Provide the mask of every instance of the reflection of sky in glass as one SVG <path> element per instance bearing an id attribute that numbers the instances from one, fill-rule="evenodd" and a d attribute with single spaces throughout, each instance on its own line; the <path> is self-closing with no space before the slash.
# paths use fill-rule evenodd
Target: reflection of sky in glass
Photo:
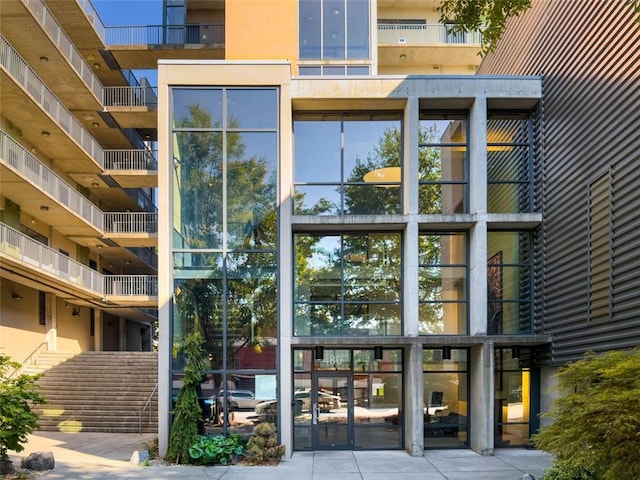
<path id="1" fill-rule="evenodd" d="M 248 160 L 254 158 L 259 161 L 264 162 L 266 169 L 264 183 L 268 183 L 272 178 L 272 173 L 276 171 L 277 157 L 277 139 L 275 133 L 267 132 L 253 132 L 249 133 L 240 133 L 240 142 L 245 145 L 244 158 L 242 159 Z"/>
<path id="2" fill-rule="evenodd" d="M 188 108 L 192 105 L 197 105 L 211 115 L 211 125 L 197 125 L 201 127 L 213 127 L 220 128 L 222 115 L 222 94 L 221 90 L 211 89 L 189 89 L 175 88 L 173 91 L 173 100 L 174 122 L 177 124 L 184 121 L 185 118 L 191 121 L 191 114 Z"/>
<path id="3" fill-rule="evenodd" d="M 460 119 L 452 120 L 441 120 L 429 119 L 427 120 L 420 120 L 420 128 L 424 130 L 434 129 L 434 134 L 430 142 L 435 143 L 465 143 L 466 133 L 466 126 L 465 121 Z"/>
<path id="4" fill-rule="evenodd" d="M 274 113 L 278 111 L 276 89 L 260 89 L 256 90 L 246 89 L 227 89 L 227 110 L 228 126 L 234 128 L 269 129 L 273 129 L 277 128 L 277 115 Z M 238 125 L 231 125 L 232 120 L 236 121 Z"/>

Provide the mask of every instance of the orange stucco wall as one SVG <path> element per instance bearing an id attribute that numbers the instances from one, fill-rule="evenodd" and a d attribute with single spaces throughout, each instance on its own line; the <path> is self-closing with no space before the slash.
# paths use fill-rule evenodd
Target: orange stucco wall
<path id="1" fill-rule="evenodd" d="M 231 60 L 289 60 L 295 69 L 298 52 L 298 0 L 228 0 L 225 5 L 226 59 Z"/>

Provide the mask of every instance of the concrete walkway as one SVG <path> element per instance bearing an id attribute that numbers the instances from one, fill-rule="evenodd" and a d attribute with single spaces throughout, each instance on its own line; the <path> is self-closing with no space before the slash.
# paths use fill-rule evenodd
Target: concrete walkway
<path id="1" fill-rule="evenodd" d="M 380 451 L 296 452 L 291 459 L 282 461 L 277 467 L 244 466 L 214 467 L 158 466 L 141 466 L 129 464 L 132 451 L 144 449 L 153 441 L 155 435 L 88 433 L 39 432 L 29 437 L 29 442 L 24 451 L 11 457 L 18 466 L 21 458 L 35 451 L 53 451 L 56 465 L 54 470 L 38 477 L 46 479 L 80 479 L 84 480 L 121 479 L 148 479 L 168 478 L 185 480 L 199 478 L 221 480 L 464 480 L 470 479 L 495 480 L 520 480 L 526 472 L 539 479 L 544 469 L 551 465 L 551 457 L 543 452 L 521 449 L 499 449 L 494 457 L 483 457 L 469 450 L 430 450 L 422 457 L 412 457 L 403 451 Z"/>

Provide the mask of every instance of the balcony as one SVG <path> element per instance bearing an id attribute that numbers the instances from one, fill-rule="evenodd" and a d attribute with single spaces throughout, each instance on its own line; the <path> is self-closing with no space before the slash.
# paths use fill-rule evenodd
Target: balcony
<path id="1" fill-rule="evenodd" d="M 0 62 L 2 77 L 1 101 L 4 115 L 22 130 L 32 144 L 42 144 L 44 140 L 38 135 L 41 131 L 47 138 L 55 136 L 51 132 L 60 129 L 72 142 L 57 137 L 50 140 L 50 144 L 46 146 L 51 157 L 64 160 L 67 168 L 81 172 L 96 171 L 98 167 L 102 168 L 102 148 L 77 120 L 73 115 L 45 84 L 35 72 L 15 50 L 4 37 L 0 35 Z M 38 116 L 33 114 L 34 110 L 25 106 L 25 101 L 32 101 L 40 108 Z M 87 159 L 83 162 L 79 159 L 83 157 Z"/>
<path id="2" fill-rule="evenodd" d="M 378 51 L 379 73 L 383 74 L 398 73 L 406 74 L 417 73 L 424 74 L 425 68 L 432 69 L 434 74 L 465 74 L 474 73 L 481 60 L 479 54 L 481 46 L 482 36 L 480 31 L 468 32 L 458 32 L 443 24 L 378 24 Z"/>
<path id="3" fill-rule="evenodd" d="M 158 166 L 156 150 L 140 149 L 113 149 L 104 151 L 104 158 L 105 174 L 117 181 L 119 185 L 125 188 L 146 187 L 157 187 L 157 172 Z"/>
<path id="4" fill-rule="evenodd" d="M 6 225 L 0 223 L 0 257 L 7 265 L 11 264 L 11 270 L 20 276 L 67 293 L 71 288 L 75 294 L 91 302 L 146 307 L 157 304 L 157 276 L 139 275 L 103 275 Z"/>
<path id="5" fill-rule="evenodd" d="M 149 86 L 147 83 L 140 86 L 126 86 L 104 87 L 104 92 L 103 103 L 105 110 L 113 117 L 120 127 L 125 128 L 154 128 L 157 124 L 157 88 Z"/>
<path id="6" fill-rule="evenodd" d="M 138 247 L 155 246 L 157 243 L 157 213 L 141 212 L 104 212 L 105 229 L 106 235 L 121 246 L 130 247 Z"/>
<path id="7" fill-rule="evenodd" d="M 225 37 L 224 24 L 192 24 L 190 25 L 157 25 L 135 26 L 105 26 L 105 44 L 109 46 L 128 45 L 183 45 L 187 44 L 194 45 L 224 45 Z"/>

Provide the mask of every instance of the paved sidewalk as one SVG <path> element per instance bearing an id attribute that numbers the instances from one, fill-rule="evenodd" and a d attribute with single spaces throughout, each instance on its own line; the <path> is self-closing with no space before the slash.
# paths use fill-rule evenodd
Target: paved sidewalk
<path id="1" fill-rule="evenodd" d="M 423 457 L 412 457 L 403 451 L 383 451 L 295 452 L 291 459 L 283 460 L 277 467 L 246 466 L 212 467 L 158 466 L 147 467 L 129 464 L 129 460 L 133 451 L 143 449 L 154 440 L 155 435 L 87 433 L 38 432 L 31 435 L 24 451 L 11 457 L 15 462 L 35 451 L 53 451 L 56 464 L 55 469 L 39 477 L 47 480 L 58 479 L 100 480 L 104 479 L 145 480 L 164 478 L 183 480 L 199 478 L 221 480 L 465 480 L 521 480 L 524 473 L 530 473 L 539 479 L 544 469 L 551 465 L 551 457 L 540 451 L 521 449 L 499 449 L 494 457 L 483 457 L 469 450 L 428 450 Z"/>

